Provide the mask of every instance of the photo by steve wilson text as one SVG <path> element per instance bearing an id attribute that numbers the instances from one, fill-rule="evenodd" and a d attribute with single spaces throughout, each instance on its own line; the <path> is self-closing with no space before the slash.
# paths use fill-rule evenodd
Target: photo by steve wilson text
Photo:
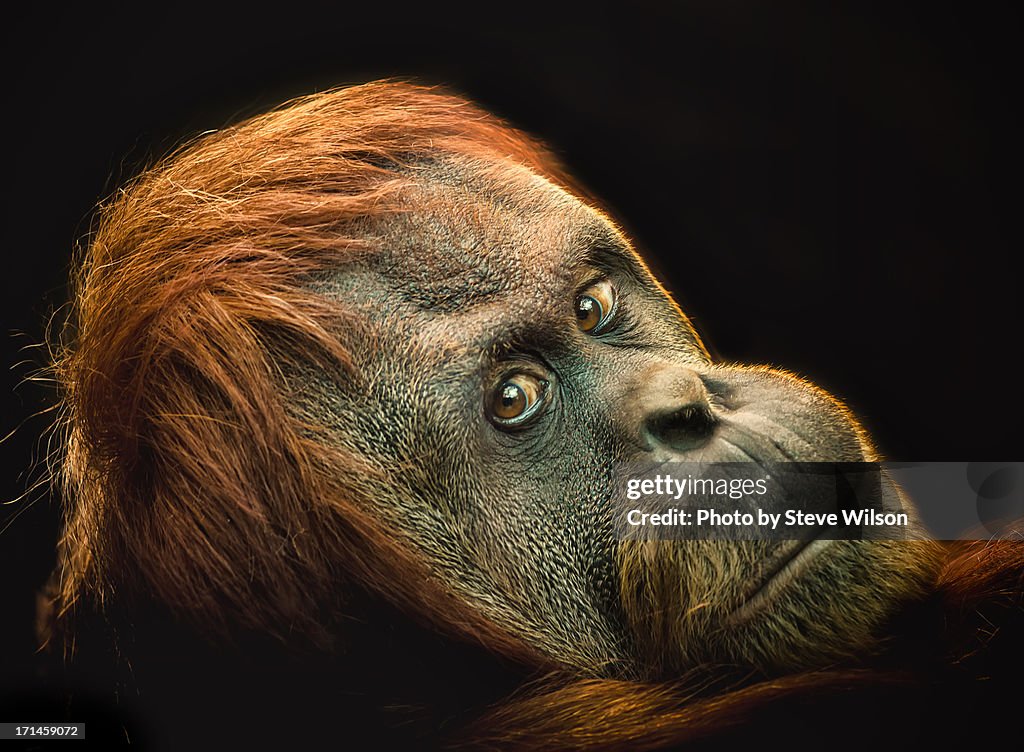
<path id="1" fill-rule="evenodd" d="M 780 523 L 788 527 L 821 527 L 852 526 L 908 526 L 909 520 L 907 513 L 883 513 L 869 509 L 843 510 L 839 513 L 811 513 L 795 510 L 774 513 L 759 509 L 753 512 L 743 512 L 737 511 L 719 512 L 714 509 L 687 510 L 674 508 L 661 513 L 651 513 L 636 509 L 629 510 L 626 515 L 627 524 L 631 526 L 696 526 L 764 528 L 776 530 Z"/>

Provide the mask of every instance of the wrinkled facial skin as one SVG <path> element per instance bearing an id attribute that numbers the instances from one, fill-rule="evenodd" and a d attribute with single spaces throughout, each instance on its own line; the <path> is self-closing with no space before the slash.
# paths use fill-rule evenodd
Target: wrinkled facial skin
<path id="1" fill-rule="evenodd" d="M 405 207 L 365 228 L 376 251 L 323 282 L 321 291 L 356 311 L 363 323 L 350 346 L 364 379 L 350 394 L 324 384 L 307 391 L 309 409 L 335 416 L 339 440 L 385 471 L 390 482 L 372 490 L 377 515 L 425 557 L 440 580 L 497 623 L 573 670 L 605 676 L 652 676 L 717 663 L 780 671 L 822 664 L 868 648 L 885 619 L 897 605 L 925 588 L 936 565 L 928 543 L 820 541 L 807 547 L 775 578 L 769 576 L 795 553 L 795 542 L 618 542 L 613 538 L 609 502 L 611 474 L 617 463 L 677 461 L 860 461 L 874 459 L 863 432 L 843 407 L 823 391 L 779 371 L 714 364 L 688 320 L 646 268 L 625 237 L 604 215 L 523 167 L 448 163 L 431 166 L 404 196 Z M 576 309 L 580 295 L 605 279 L 617 298 L 610 321 L 585 332 Z M 505 414 L 514 414 L 528 396 L 534 405 L 521 425 L 501 422 L 503 395 Z M 510 380 L 527 390 L 501 393 Z"/>

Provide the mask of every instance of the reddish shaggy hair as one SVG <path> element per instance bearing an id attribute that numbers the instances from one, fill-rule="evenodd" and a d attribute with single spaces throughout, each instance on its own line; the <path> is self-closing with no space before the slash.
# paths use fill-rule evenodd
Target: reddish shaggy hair
<path id="1" fill-rule="evenodd" d="M 55 625 L 64 637 L 73 634 L 72 618 L 81 600 L 103 605 L 150 595 L 199 628 L 229 637 L 236 629 L 255 630 L 293 644 L 297 637 L 320 649 L 332 648 L 336 615 L 345 611 L 343 582 L 362 586 L 436 627 L 520 663 L 534 677 L 557 670 L 547 660 L 476 613 L 429 576 L 424 565 L 362 510 L 360 480 L 375 471 L 325 438 L 325 429 L 290 413 L 288 371 L 312 363 L 352 389 L 361 379 L 344 344 L 355 319 L 309 288 L 311 279 L 374 250 L 358 232 L 361 217 L 397 209 L 391 200 L 415 165 L 448 154 L 519 163 L 580 194 L 549 153 L 528 137 L 457 97 L 430 88 L 387 82 L 319 93 L 190 143 L 131 183 L 103 206 L 77 275 L 71 336 L 54 365 L 62 392 L 60 476 L 67 504 L 55 598 Z M 845 696 L 856 688 L 914 684 L 911 674 L 884 664 L 813 672 L 724 691 L 718 685 L 553 678 L 541 680 L 451 737 L 456 746 L 653 749 L 705 738 L 795 698 Z M 937 655 L 952 665 L 985 644 L 981 614 L 1020 614 L 1024 555 L 1021 545 L 955 547 L 929 607 L 906 633 L 936 635 Z"/>
<path id="2" fill-rule="evenodd" d="M 59 588 L 59 621 L 64 621 L 84 593 L 103 605 L 119 587 L 118 598 L 130 597 L 132 583 L 145 587 L 176 612 L 224 635 L 236 626 L 327 647 L 333 638 L 328 622 L 343 581 L 359 582 L 420 614 L 447 614 L 439 621 L 515 653 L 526 651 L 436 588 L 402 588 L 400 582 L 431 582 L 405 548 L 383 535 L 358 506 L 358 480 L 373 471 L 321 438 L 321 428 L 290 415 L 286 371 L 312 363 L 339 379 L 359 384 L 344 343 L 346 328 L 356 326 L 335 303 L 309 290 L 313 278 L 372 251 L 354 226 L 367 215 L 396 210 L 388 199 L 412 178 L 392 170 L 448 155 L 510 160 L 565 181 L 553 159 L 535 141 L 461 99 L 429 88 L 394 82 L 369 84 L 310 96 L 188 144 L 125 187 L 99 210 L 98 223 L 75 280 L 74 336 L 56 360 L 56 376 L 63 391 L 61 476 L 68 501 Z M 139 571 L 125 577 L 128 562 Z"/>

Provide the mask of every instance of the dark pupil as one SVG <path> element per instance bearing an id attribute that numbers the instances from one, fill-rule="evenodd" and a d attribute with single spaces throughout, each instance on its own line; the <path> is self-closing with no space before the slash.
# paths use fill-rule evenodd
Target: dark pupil
<path id="1" fill-rule="evenodd" d="M 507 408 L 511 408 L 517 406 L 520 402 L 525 400 L 525 396 L 521 387 L 511 383 L 507 383 L 503 388 L 501 398 L 502 407 Z"/>
<path id="2" fill-rule="evenodd" d="M 582 296 L 579 300 L 577 308 L 577 316 L 580 321 L 585 321 L 589 319 L 596 313 L 599 318 L 601 314 L 601 307 L 597 300 L 589 296 Z"/>

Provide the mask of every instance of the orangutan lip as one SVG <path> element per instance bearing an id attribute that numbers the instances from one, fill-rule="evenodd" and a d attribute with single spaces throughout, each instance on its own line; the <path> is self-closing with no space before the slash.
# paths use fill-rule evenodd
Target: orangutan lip
<path id="1" fill-rule="evenodd" d="M 762 577 L 754 583 L 737 608 L 728 615 L 725 622 L 729 626 L 737 626 L 750 619 L 770 603 L 781 590 L 804 570 L 813 559 L 833 542 L 829 540 L 814 538 L 809 540 L 793 541 L 791 546 L 783 548 L 765 564 Z"/>

